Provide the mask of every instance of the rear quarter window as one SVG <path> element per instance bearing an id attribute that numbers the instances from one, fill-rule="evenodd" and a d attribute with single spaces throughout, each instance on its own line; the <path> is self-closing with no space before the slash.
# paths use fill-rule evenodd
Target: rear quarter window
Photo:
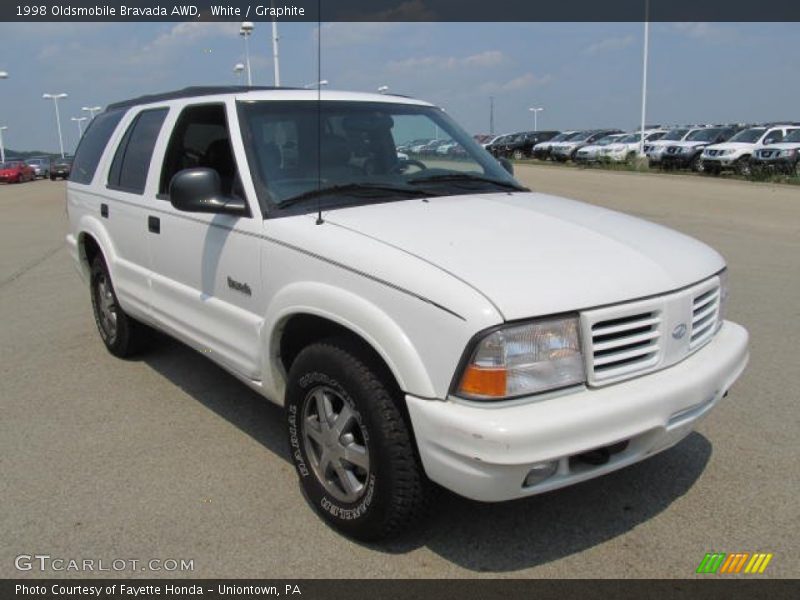
<path id="1" fill-rule="evenodd" d="M 108 186 L 114 189 L 140 194 L 144 192 L 151 160 L 155 145 L 163 123 L 168 112 L 168 108 L 145 110 L 140 112 L 129 126 L 116 151 L 109 174 Z"/>
<path id="2" fill-rule="evenodd" d="M 97 115 L 90 123 L 80 142 L 75 155 L 69 180 L 74 182 L 85 184 L 90 184 L 93 178 L 99 162 L 111 136 L 125 113 L 124 109 L 108 112 Z"/>

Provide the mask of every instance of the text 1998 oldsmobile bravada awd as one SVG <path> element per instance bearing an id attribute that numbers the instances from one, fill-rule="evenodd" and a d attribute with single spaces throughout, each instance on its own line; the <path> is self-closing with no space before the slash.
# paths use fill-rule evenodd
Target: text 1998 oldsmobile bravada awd
<path id="1" fill-rule="evenodd" d="M 256 88 L 196 88 L 111 105 L 92 122 L 76 154 L 67 190 L 71 253 L 87 282 L 100 335 L 112 354 L 125 357 L 140 348 L 149 327 L 160 329 L 201 351 L 265 397 L 284 406 L 290 452 L 305 495 L 316 511 L 342 532 L 360 539 L 377 539 L 406 528 L 421 511 L 436 484 L 478 501 L 500 501 L 533 495 L 595 477 L 646 458 L 677 443 L 714 407 L 741 373 L 748 359 L 746 330 L 724 319 L 727 293 L 726 263 L 714 250 L 682 234 L 619 213 L 526 190 L 441 109 L 421 101 L 387 95 Z M 398 157 L 396 146 L 437 130 L 462 148 L 461 156 Z"/>

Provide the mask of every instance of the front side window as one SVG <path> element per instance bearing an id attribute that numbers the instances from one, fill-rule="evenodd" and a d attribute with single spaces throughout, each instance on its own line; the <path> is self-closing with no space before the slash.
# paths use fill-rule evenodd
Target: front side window
<path id="1" fill-rule="evenodd" d="M 247 101 L 238 103 L 242 133 L 261 206 L 265 213 L 277 213 L 291 208 L 291 213 L 414 198 L 524 189 L 506 172 L 498 162 L 461 129 L 440 108 L 403 104 L 338 101 L 315 102 Z M 428 143 L 413 144 L 424 139 L 432 140 Z M 403 148 L 403 157 L 398 156 L 398 148 Z"/>
<path id="2" fill-rule="evenodd" d="M 159 193 L 163 196 L 168 195 L 171 180 L 180 170 L 202 167 L 214 169 L 219 174 L 222 187 L 222 194 L 228 196 L 235 194 L 242 195 L 237 173 L 224 104 L 204 104 L 185 107 L 178 119 L 168 145 L 160 178 Z"/>

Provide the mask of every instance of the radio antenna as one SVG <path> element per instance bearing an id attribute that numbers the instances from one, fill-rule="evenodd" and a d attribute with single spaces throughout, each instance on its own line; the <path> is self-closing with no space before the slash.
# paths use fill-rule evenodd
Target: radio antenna
<path id="1" fill-rule="evenodd" d="M 317 164 L 317 173 L 318 193 L 322 188 L 321 176 L 322 128 L 321 105 L 321 86 L 319 82 L 322 82 L 321 71 L 321 39 L 322 35 L 321 20 L 321 0 L 318 0 L 318 30 L 317 82 L 317 110 L 318 124 L 317 131 L 318 141 Z M 321 225 L 325 223 L 322 217 L 321 202 L 319 192 L 317 198 L 317 215 L 316 224 Z"/>

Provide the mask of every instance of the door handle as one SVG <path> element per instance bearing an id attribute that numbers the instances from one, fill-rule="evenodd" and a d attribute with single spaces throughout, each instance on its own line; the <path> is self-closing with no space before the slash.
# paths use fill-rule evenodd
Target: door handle
<path id="1" fill-rule="evenodd" d="M 153 216 L 148 216 L 148 230 L 153 233 L 160 234 L 160 218 Z"/>

